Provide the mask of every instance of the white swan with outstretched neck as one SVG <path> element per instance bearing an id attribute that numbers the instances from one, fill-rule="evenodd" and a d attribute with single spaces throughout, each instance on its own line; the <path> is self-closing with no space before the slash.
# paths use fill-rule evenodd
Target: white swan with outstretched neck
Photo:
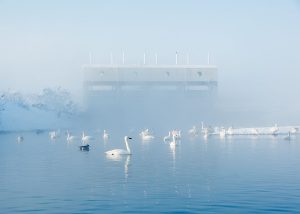
<path id="1" fill-rule="evenodd" d="M 164 138 L 164 142 L 167 142 L 172 140 L 171 132 L 169 130 L 169 132 L 168 136 L 165 136 Z"/>
<path id="2" fill-rule="evenodd" d="M 291 140 L 291 134 L 289 130 L 287 137 L 286 135 L 284 138 L 284 140 Z"/>
<path id="3" fill-rule="evenodd" d="M 172 138 L 172 142 L 170 142 L 170 146 L 171 148 L 175 148 L 177 144 L 176 139 L 176 137 L 173 133 Z"/>
<path id="4" fill-rule="evenodd" d="M 129 146 L 128 141 L 129 139 L 133 139 L 127 136 L 126 137 L 125 135 L 124 140 L 126 146 L 126 150 L 122 149 L 116 149 L 105 152 L 107 156 L 108 155 L 116 156 L 121 155 L 130 155 L 132 154 Z"/>
<path id="5" fill-rule="evenodd" d="M 85 132 L 83 132 L 82 137 L 82 143 L 85 144 L 94 139 L 93 138 L 92 136 L 85 135 Z"/>
<path id="6" fill-rule="evenodd" d="M 105 129 L 103 133 L 103 138 L 104 140 L 108 140 L 109 139 L 109 135 Z"/>
<path id="7" fill-rule="evenodd" d="M 72 142 L 72 141 L 76 140 L 76 136 L 70 135 L 69 131 L 67 131 L 67 140 L 68 142 Z"/>

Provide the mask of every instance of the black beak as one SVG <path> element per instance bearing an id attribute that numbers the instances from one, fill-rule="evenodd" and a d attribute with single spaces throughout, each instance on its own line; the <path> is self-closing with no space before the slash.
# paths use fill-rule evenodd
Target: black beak
<path id="1" fill-rule="evenodd" d="M 133 139 L 130 137 L 128 137 L 128 139 Z"/>

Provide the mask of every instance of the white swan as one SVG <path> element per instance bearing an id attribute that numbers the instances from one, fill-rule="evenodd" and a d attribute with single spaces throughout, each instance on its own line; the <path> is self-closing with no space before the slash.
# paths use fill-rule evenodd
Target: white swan
<path id="1" fill-rule="evenodd" d="M 234 134 L 233 127 L 229 127 L 227 131 L 228 136 L 229 135 L 233 135 Z"/>
<path id="2" fill-rule="evenodd" d="M 87 143 L 94 138 L 91 137 L 93 136 L 89 136 L 85 135 L 85 132 L 83 132 L 82 137 L 82 143 L 85 144 L 83 143 Z"/>
<path id="3" fill-rule="evenodd" d="M 18 136 L 17 138 L 17 142 L 19 142 L 19 143 L 23 141 L 24 140 L 23 136 Z"/>
<path id="4" fill-rule="evenodd" d="M 58 136 L 58 133 L 55 131 L 51 131 L 53 132 L 49 132 L 49 135 L 51 140 L 55 140 Z"/>
<path id="5" fill-rule="evenodd" d="M 253 135 L 259 135 L 259 132 L 257 128 L 253 128 L 251 131 Z"/>
<path id="6" fill-rule="evenodd" d="M 223 127 L 222 126 L 219 133 L 220 137 L 220 138 L 224 138 L 226 135 L 226 129 Z"/>
<path id="7" fill-rule="evenodd" d="M 176 137 L 173 133 L 172 138 L 172 142 L 170 142 L 170 146 L 171 148 L 175 148 L 177 144 L 176 141 Z"/>
<path id="8" fill-rule="evenodd" d="M 144 141 L 148 141 L 154 139 L 154 136 L 150 135 L 143 135 L 142 138 Z"/>
<path id="9" fill-rule="evenodd" d="M 166 136 L 165 136 L 163 140 L 165 141 L 163 142 L 167 142 L 172 140 L 171 132 L 169 130 L 169 134 Z"/>
<path id="10" fill-rule="evenodd" d="M 141 136 L 143 141 L 148 141 L 154 139 L 154 136 L 149 133 L 151 132 L 147 129 L 145 130 L 140 133 L 140 137 Z"/>
<path id="11" fill-rule="evenodd" d="M 104 140 L 108 140 L 109 139 L 109 135 L 105 129 L 103 133 L 103 138 Z"/>
<path id="12" fill-rule="evenodd" d="M 146 129 L 142 131 L 139 135 L 142 137 L 144 135 L 149 135 L 150 134 L 149 129 Z"/>
<path id="13" fill-rule="evenodd" d="M 74 141 L 76 138 L 76 136 L 70 135 L 69 131 L 67 131 L 67 141 L 70 142 Z"/>
<path id="14" fill-rule="evenodd" d="M 198 136 L 198 132 L 196 126 L 193 126 L 192 129 L 191 129 L 188 131 L 189 135 L 193 136 L 195 136 L 193 137 Z"/>
<path id="15" fill-rule="evenodd" d="M 276 123 L 273 128 L 272 126 L 270 129 L 272 135 L 276 135 L 279 130 L 279 129 Z"/>
<path id="16" fill-rule="evenodd" d="M 210 134 L 210 133 L 208 128 L 204 128 L 203 131 L 203 135 L 204 139 L 207 139 Z"/>
<path id="17" fill-rule="evenodd" d="M 116 149 L 105 152 L 107 156 L 108 155 L 116 156 L 121 155 L 130 155 L 132 154 L 130 149 L 129 147 L 128 140 L 131 139 L 133 139 L 127 136 L 126 137 L 125 135 L 124 140 L 126 146 L 126 150 L 120 149 Z"/>
<path id="18" fill-rule="evenodd" d="M 288 132 L 288 135 L 284 137 L 284 140 L 291 140 L 291 134 L 292 133 Z"/>
<path id="19" fill-rule="evenodd" d="M 295 128 L 292 128 L 290 132 L 292 133 L 290 134 L 297 134 L 299 132 L 299 128 L 297 127 L 293 127 Z"/>
<path id="20" fill-rule="evenodd" d="M 174 135 L 176 140 L 181 140 L 181 130 L 173 130 L 172 133 L 172 135 Z"/>

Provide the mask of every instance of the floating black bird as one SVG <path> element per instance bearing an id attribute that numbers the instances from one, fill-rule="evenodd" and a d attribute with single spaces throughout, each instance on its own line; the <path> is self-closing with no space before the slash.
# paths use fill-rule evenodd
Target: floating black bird
<path id="1" fill-rule="evenodd" d="M 84 146 L 79 146 L 79 149 L 82 151 L 89 151 L 89 145 L 82 145 Z"/>

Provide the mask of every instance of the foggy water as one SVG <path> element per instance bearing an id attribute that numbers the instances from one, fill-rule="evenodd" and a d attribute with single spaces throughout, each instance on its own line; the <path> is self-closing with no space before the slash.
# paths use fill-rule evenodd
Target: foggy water
<path id="1" fill-rule="evenodd" d="M 124 130 L 120 131 L 108 130 L 111 136 L 110 140 L 104 143 L 101 137 L 102 133 L 87 129 L 87 134 L 92 135 L 96 138 L 91 144 L 90 151 L 86 152 L 79 150 L 80 141 L 67 143 L 64 134 L 55 141 L 51 141 L 47 133 L 23 133 L 24 141 L 20 143 L 16 143 L 17 133 L 1 134 L 0 139 L 1 146 L 0 155 L 0 213 L 14 212 L 70 213 L 103 213 L 112 212 L 116 213 L 175 212 L 209 213 L 274 212 L 300 212 L 300 140 L 298 135 L 290 141 L 285 141 L 282 136 L 272 137 L 265 136 L 249 137 L 234 136 L 221 139 L 215 136 L 205 140 L 201 137 L 192 140 L 185 134 L 180 144 L 173 150 L 161 140 L 165 133 L 160 132 L 158 126 L 154 133 L 156 137 L 152 142 L 142 142 L 138 135 L 139 129 Z M 105 151 L 116 148 L 125 148 L 123 141 L 124 133 L 134 138 L 130 143 L 133 155 L 117 159 L 106 158 Z M 73 130 L 74 135 L 80 136 L 80 131 Z"/>

